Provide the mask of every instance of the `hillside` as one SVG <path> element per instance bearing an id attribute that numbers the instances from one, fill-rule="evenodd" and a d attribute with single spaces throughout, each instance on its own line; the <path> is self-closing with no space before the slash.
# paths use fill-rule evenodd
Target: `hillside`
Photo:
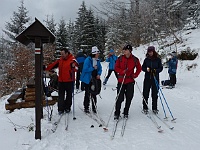
<path id="1" fill-rule="evenodd" d="M 42 119 L 42 140 L 35 140 L 34 137 L 35 131 L 27 131 L 35 122 L 35 109 L 23 109 L 17 110 L 8 114 L 4 107 L 6 100 L 9 96 L 5 96 L 0 99 L 0 134 L 0 141 L 1 149 L 6 150 L 88 150 L 120 150 L 124 149 L 129 150 L 186 150 L 190 149 L 194 150 L 200 147 L 199 141 L 200 137 L 199 133 L 200 129 L 199 111 L 200 104 L 199 100 L 200 94 L 198 87 L 200 83 L 200 60 L 199 57 L 193 61 L 179 61 L 177 76 L 177 84 L 175 89 L 162 89 L 171 111 L 174 117 L 177 118 L 176 123 L 171 122 L 172 117 L 165 106 L 168 118 L 167 124 L 175 128 L 171 130 L 162 122 L 156 118 L 157 123 L 161 126 L 164 131 L 162 133 L 158 133 L 156 128 L 150 119 L 141 113 L 142 99 L 141 91 L 143 86 L 144 73 L 142 72 L 136 80 L 135 91 L 134 97 L 131 105 L 129 118 L 127 122 L 126 129 L 123 137 L 121 137 L 121 130 L 122 122 L 119 122 L 115 137 L 112 141 L 110 137 L 112 133 L 113 123 L 113 116 L 111 119 L 108 126 L 108 132 L 106 132 L 93 120 L 84 114 L 78 107 L 82 107 L 84 93 L 82 93 L 75 95 L 75 115 L 77 119 L 73 121 L 72 112 L 70 114 L 68 131 L 65 131 L 65 117 L 63 117 L 55 133 L 52 133 L 52 123 L 57 119 L 57 105 L 54 106 L 52 122 L 47 121 L 47 113 L 44 109 L 44 119 Z M 101 94 L 102 99 L 98 96 L 98 110 L 99 114 L 106 123 L 108 120 L 115 102 L 116 92 L 111 89 L 115 88 L 117 82 L 113 73 L 107 84 L 106 90 L 102 89 Z M 200 29 L 196 30 L 184 32 L 182 36 L 185 42 L 177 46 L 179 52 L 189 47 L 199 52 L 200 46 L 199 40 L 200 36 Z M 132 52 L 137 56 L 142 63 L 145 56 L 147 45 L 143 45 Z M 164 119 L 164 115 L 160 100 L 158 99 L 159 117 Z M 160 75 L 161 80 L 169 79 L 168 78 L 167 68 L 165 68 Z M 101 78 L 103 80 L 108 63 L 102 62 L 103 72 Z M 187 66 L 191 66 L 193 64 L 198 64 L 189 71 L 188 71 Z M 157 47 L 157 42 L 151 43 Z M 13 123 L 19 125 L 14 127 Z M 151 104 L 151 99 L 149 99 L 149 104 Z M 94 128 L 90 127 L 94 124 Z M 164 49 L 170 52 L 170 50 Z M 16 132 L 14 129 L 16 127 Z"/>

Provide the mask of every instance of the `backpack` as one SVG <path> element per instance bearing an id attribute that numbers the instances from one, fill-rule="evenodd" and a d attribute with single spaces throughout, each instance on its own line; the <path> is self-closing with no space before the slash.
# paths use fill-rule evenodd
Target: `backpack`
<path id="1" fill-rule="evenodd" d="M 101 80 L 99 79 L 95 79 L 97 78 L 92 77 L 90 82 L 89 85 L 89 91 L 92 95 L 96 95 L 100 94 L 101 90 Z"/>

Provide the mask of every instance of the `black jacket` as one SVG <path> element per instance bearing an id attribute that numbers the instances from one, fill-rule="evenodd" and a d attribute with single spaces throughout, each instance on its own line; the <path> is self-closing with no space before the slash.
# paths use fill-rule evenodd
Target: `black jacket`
<path id="1" fill-rule="evenodd" d="M 142 71 L 146 72 L 145 73 L 145 79 L 153 79 L 153 75 L 155 75 L 155 76 L 158 82 L 159 80 L 159 74 L 163 69 L 162 62 L 161 64 L 161 59 L 157 57 L 155 58 L 146 57 L 143 63 L 142 67 Z M 147 68 L 150 68 L 150 72 L 147 72 Z"/>

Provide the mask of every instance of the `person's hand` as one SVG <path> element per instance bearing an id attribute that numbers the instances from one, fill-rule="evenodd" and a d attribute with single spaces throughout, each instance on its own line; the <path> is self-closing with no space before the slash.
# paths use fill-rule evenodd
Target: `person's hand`
<path id="1" fill-rule="evenodd" d="M 97 69 L 97 65 L 96 66 L 95 64 L 94 69 Z"/>
<path id="2" fill-rule="evenodd" d="M 147 72 L 150 72 L 151 70 L 148 66 L 147 68 Z"/>
<path id="3" fill-rule="evenodd" d="M 97 74 L 96 79 L 100 79 L 100 75 L 98 75 Z"/>
<path id="4" fill-rule="evenodd" d="M 71 67 L 74 68 L 75 67 L 75 63 L 71 63 Z"/>

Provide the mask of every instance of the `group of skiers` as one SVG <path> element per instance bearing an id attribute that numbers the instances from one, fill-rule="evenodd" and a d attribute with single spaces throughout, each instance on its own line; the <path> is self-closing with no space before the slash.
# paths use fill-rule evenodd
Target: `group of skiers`
<path id="1" fill-rule="evenodd" d="M 132 54 L 133 47 L 128 44 L 123 47 L 123 53 L 121 56 L 117 57 L 114 50 L 110 48 L 109 54 L 106 59 L 106 62 L 109 62 L 108 69 L 107 67 L 108 73 L 103 82 L 103 85 L 106 85 L 110 76 L 113 71 L 118 81 L 117 86 L 117 90 L 116 101 L 115 106 L 114 119 L 119 119 L 121 112 L 121 104 L 125 99 L 125 106 L 122 112 L 124 118 L 128 118 L 130 105 L 134 95 L 134 90 L 135 80 L 139 75 L 142 70 L 145 74 L 143 85 L 143 111 L 146 115 L 149 109 L 148 105 L 148 101 L 150 90 L 151 88 L 152 106 L 152 110 L 156 115 L 158 112 L 157 105 L 158 93 L 159 73 L 162 72 L 163 68 L 160 57 L 159 58 L 154 46 L 148 46 L 146 56 L 142 65 L 137 57 Z M 93 46 L 90 55 L 86 56 L 83 52 L 83 50 L 79 50 L 78 54 L 74 57 L 67 48 L 61 48 L 61 58 L 46 67 L 46 72 L 58 67 L 59 72 L 58 77 L 58 113 L 63 114 L 64 112 L 68 113 L 71 111 L 72 99 L 72 94 L 74 91 L 74 83 L 76 80 L 76 89 L 79 89 L 80 84 L 79 79 L 81 82 L 81 90 L 85 92 L 83 104 L 85 113 L 90 113 L 89 108 L 90 100 L 92 103 L 92 110 L 95 114 L 97 111 L 97 94 L 99 94 L 101 89 L 101 82 L 100 77 L 102 73 L 102 68 L 99 57 L 100 52 L 98 48 L 95 46 Z M 173 54 L 174 58 L 169 59 L 169 73 L 171 84 L 174 87 L 176 83 L 176 73 L 177 63 L 175 68 L 174 64 L 175 54 Z"/>

